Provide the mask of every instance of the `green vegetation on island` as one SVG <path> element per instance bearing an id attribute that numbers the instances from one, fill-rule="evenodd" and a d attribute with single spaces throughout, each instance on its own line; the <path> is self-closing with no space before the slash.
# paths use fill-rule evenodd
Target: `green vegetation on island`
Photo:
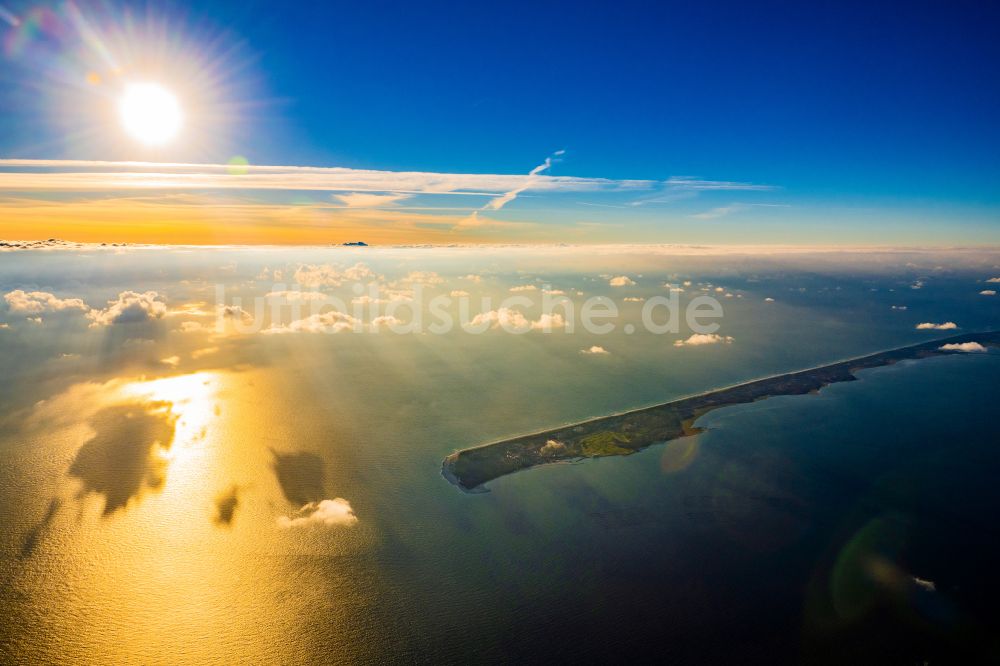
<path id="1" fill-rule="evenodd" d="M 971 333 L 930 341 L 806 370 L 761 379 L 653 406 L 564 426 L 545 431 L 457 451 L 444 459 L 442 472 L 447 479 L 464 490 L 476 490 L 495 478 L 534 466 L 561 461 L 632 454 L 653 444 L 661 443 L 700 432 L 693 424 L 701 415 L 720 407 L 751 402 L 779 395 L 800 395 L 814 392 L 830 384 L 855 380 L 856 371 L 892 364 L 904 360 L 962 353 L 962 344 L 977 343 L 985 347 L 1000 347 L 1000 331 Z"/>

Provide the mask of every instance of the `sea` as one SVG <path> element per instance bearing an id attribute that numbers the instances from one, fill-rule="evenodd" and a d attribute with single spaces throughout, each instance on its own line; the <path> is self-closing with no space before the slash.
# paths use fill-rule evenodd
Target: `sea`
<path id="1" fill-rule="evenodd" d="M 461 491 L 441 474 L 443 458 L 462 448 L 927 340 L 1000 328 L 1000 299 L 987 293 L 1000 271 L 1000 253 L 983 250 L 806 250 L 661 246 L 450 248 L 233 248 L 77 246 L 0 253 L 0 656 L 4 664 L 138 664 L 599 663 L 960 663 L 1000 661 L 1000 585 L 994 572 L 1000 557 L 1000 430 L 996 409 L 1000 350 L 976 350 L 862 371 L 855 381 L 710 412 L 699 419 L 702 434 L 649 447 L 634 455 L 545 465 L 496 479 L 474 493 Z M 653 300 L 661 324 L 672 292 L 684 307 L 697 297 L 716 299 L 723 313 L 714 332 L 648 330 L 641 311 Z M 464 298 L 484 330 L 396 331 L 432 296 L 447 296 L 457 322 Z M 581 307 L 591 297 L 614 303 L 613 331 L 584 330 Z M 577 320 L 570 333 L 567 316 L 545 331 L 542 295 L 568 298 Z"/>

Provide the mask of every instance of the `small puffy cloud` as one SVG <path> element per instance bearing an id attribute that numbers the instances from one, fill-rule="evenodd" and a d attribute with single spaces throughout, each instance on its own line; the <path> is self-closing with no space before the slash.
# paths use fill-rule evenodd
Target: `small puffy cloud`
<path id="1" fill-rule="evenodd" d="M 325 293 L 317 291 L 289 290 L 281 290 L 277 291 L 272 291 L 266 294 L 267 298 L 278 300 L 283 300 L 291 302 L 302 301 L 313 301 L 324 300 L 329 297 Z"/>
<path id="2" fill-rule="evenodd" d="M 501 308 L 498 310 L 493 310 L 477 314 L 469 323 L 469 327 L 477 327 L 487 323 L 495 328 L 503 323 L 505 323 L 515 328 L 522 328 L 526 327 L 530 324 L 521 312 L 505 308 Z"/>
<path id="3" fill-rule="evenodd" d="M 305 265 L 299 267 L 294 274 L 294 278 L 297 283 L 306 286 L 314 288 L 325 286 L 339 286 L 343 281 L 341 273 L 335 267 L 328 265 Z"/>
<path id="4" fill-rule="evenodd" d="M 381 194 L 362 192 L 351 192 L 353 193 L 339 194 L 332 195 L 334 199 L 338 201 L 347 207 L 354 208 L 369 208 L 391 206 L 410 197 L 412 195 L 404 194 Z"/>
<path id="5" fill-rule="evenodd" d="M 219 305 L 218 310 L 219 314 L 224 318 L 237 320 L 245 324 L 249 324 L 253 322 L 253 316 L 240 306 L 232 305 Z"/>
<path id="6" fill-rule="evenodd" d="M 468 291 L 462 290 L 453 290 L 449 293 L 451 297 L 467 297 L 470 295 Z"/>
<path id="7" fill-rule="evenodd" d="M 419 284 L 427 286 L 442 284 L 445 280 L 439 274 L 433 271 L 412 271 L 400 280 L 401 282 L 413 284 Z"/>
<path id="8" fill-rule="evenodd" d="M 194 359 L 199 359 L 204 357 L 215 353 L 219 351 L 219 347 L 215 346 L 212 346 L 199 349 L 192 351 L 191 356 Z"/>
<path id="9" fill-rule="evenodd" d="M 460 279 L 466 280 L 470 281 L 474 283 L 479 283 L 482 281 L 482 277 L 478 275 L 474 274 L 469 274 L 461 277 Z"/>
<path id="10" fill-rule="evenodd" d="M 903 305 L 895 305 L 891 306 L 891 309 L 897 311 L 905 311 L 908 309 L 907 306 Z"/>
<path id="11" fill-rule="evenodd" d="M 539 450 L 539 452 L 542 456 L 549 457 L 558 455 L 564 453 L 567 449 L 566 445 L 563 443 L 553 439 L 549 439 Z"/>
<path id="12" fill-rule="evenodd" d="M 329 264 L 311 265 L 302 265 L 294 272 L 294 278 L 297 283 L 311 288 L 330 287 L 339 286 L 345 282 L 362 282 L 376 280 L 381 277 L 363 262 L 359 262 L 354 265 L 345 269 L 340 269 Z"/>
<path id="13" fill-rule="evenodd" d="M 360 282 L 378 280 L 381 276 L 361 261 L 347 268 L 343 271 L 343 275 L 346 280 L 356 282 Z"/>
<path id="14" fill-rule="evenodd" d="M 538 320 L 531 322 L 531 328 L 538 330 L 549 330 L 555 328 L 562 328 L 565 324 L 563 316 L 558 313 L 548 314 L 550 313 L 545 313 L 540 316 Z"/>
<path id="15" fill-rule="evenodd" d="M 107 301 L 109 306 L 101 310 L 91 310 L 87 316 L 92 319 L 94 326 L 103 325 L 138 323 L 161 318 L 167 313 L 167 306 L 158 293 L 154 291 L 139 292 L 131 291 L 120 292 L 117 299 Z"/>
<path id="16" fill-rule="evenodd" d="M 771 303 L 775 302 L 775 299 L 772 297 L 767 297 L 763 300 L 766 302 Z"/>
<path id="17" fill-rule="evenodd" d="M 623 302 L 641 302 L 645 301 L 645 298 L 641 297 L 625 297 Z"/>
<path id="18" fill-rule="evenodd" d="M 532 321 L 525 317 L 520 311 L 504 307 L 478 314 L 468 323 L 467 328 L 477 328 L 486 325 L 492 328 L 502 327 L 509 330 L 525 331 L 532 330 L 547 330 L 564 327 L 565 323 L 563 316 L 558 313 L 551 314 L 547 313 L 541 315 L 539 319 Z"/>
<path id="19" fill-rule="evenodd" d="M 915 328 L 918 330 L 953 330 L 959 328 L 956 323 L 948 321 L 950 322 L 939 323 L 925 322 L 917 324 Z"/>
<path id="20" fill-rule="evenodd" d="M 160 360 L 160 362 L 171 367 L 175 368 L 179 365 L 180 361 L 180 357 L 176 355 L 167 357 Z"/>
<path id="21" fill-rule="evenodd" d="M 534 285 L 521 285 L 512 287 L 508 290 L 511 292 L 519 292 L 536 291 L 537 287 Z"/>
<path id="22" fill-rule="evenodd" d="M 1000 277 L 994 277 L 986 280 L 987 283 L 1000 283 Z"/>
<path id="23" fill-rule="evenodd" d="M 10 328 L 9 324 L 4 322 L 5 323 L 0 323 L 0 330 L 5 330 Z"/>
<path id="24" fill-rule="evenodd" d="M 351 526 L 357 523 L 358 519 L 348 501 L 342 498 L 324 499 L 318 502 L 308 502 L 292 516 L 279 516 L 277 520 L 279 527 L 287 529 L 313 526 L 318 527 Z"/>
<path id="25" fill-rule="evenodd" d="M 565 291 L 560 289 L 543 289 L 541 293 L 548 295 L 565 295 Z"/>
<path id="26" fill-rule="evenodd" d="M 72 298 L 62 299 L 48 292 L 37 291 L 27 292 L 20 290 L 15 290 L 3 295 L 11 313 L 31 315 L 72 310 L 86 312 L 91 309 L 80 298 Z"/>
<path id="27" fill-rule="evenodd" d="M 606 355 L 610 353 L 602 346 L 594 345 L 588 348 L 580 350 L 580 354 L 595 355 Z"/>
<path id="28" fill-rule="evenodd" d="M 636 284 L 636 282 L 627 276 L 622 275 L 622 276 L 611 277 L 609 280 L 609 285 L 613 287 L 618 287 L 631 286 Z"/>
<path id="29" fill-rule="evenodd" d="M 735 340 L 730 336 L 723 336 L 713 333 L 711 334 L 693 334 L 685 340 L 678 340 L 673 343 L 675 347 L 690 346 L 699 346 L 713 344 L 730 344 Z"/>
<path id="30" fill-rule="evenodd" d="M 361 324 L 359 320 L 347 314 L 332 310 L 327 312 L 314 314 L 304 319 L 293 321 L 286 325 L 274 325 L 262 331 L 263 334 L 314 333 L 337 333 L 354 329 Z"/>
<path id="31" fill-rule="evenodd" d="M 365 294 L 352 299 L 350 303 L 363 305 L 376 304 L 385 304 L 395 302 L 407 302 L 413 300 L 413 290 L 387 289 L 380 289 L 375 295 Z"/>
<path id="32" fill-rule="evenodd" d="M 989 289 L 991 290 L 983 290 L 979 292 L 980 295 L 989 296 L 995 296 L 997 292 L 995 290 Z"/>
<path id="33" fill-rule="evenodd" d="M 922 280 L 915 280 L 910 286 L 911 289 L 916 290 L 922 289 L 925 284 L 926 283 Z"/>
<path id="34" fill-rule="evenodd" d="M 383 326 L 399 326 L 403 324 L 402 320 L 392 315 L 380 315 L 371 320 L 371 328 L 376 329 Z"/>
<path id="35" fill-rule="evenodd" d="M 965 342 L 963 343 L 951 343 L 943 345 L 938 350 L 947 351 L 952 351 L 968 353 L 980 353 L 988 351 L 983 345 L 977 342 Z"/>

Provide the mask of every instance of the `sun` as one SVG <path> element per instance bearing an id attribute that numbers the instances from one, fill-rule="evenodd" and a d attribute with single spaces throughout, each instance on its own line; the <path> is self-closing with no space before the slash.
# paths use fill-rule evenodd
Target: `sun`
<path id="1" fill-rule="evenodd" d="M 149 146 L 159 146 L 168 143 L 178 134 L 183 123 L 183 113 L 178 99 L 170 90 L 156 83 L 136 83 L 128 86 L 119 100 L 119 112 L 125 131 L 138 141 Z"/>

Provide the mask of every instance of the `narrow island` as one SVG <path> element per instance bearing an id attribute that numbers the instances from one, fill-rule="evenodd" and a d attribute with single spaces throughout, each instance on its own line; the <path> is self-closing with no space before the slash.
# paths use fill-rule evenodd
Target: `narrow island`
<path id="1" fill-rule="evenodd" d="M 975 343 L 984 347 L 1000 347 L 1000 331 L 965 334 L 929 341 L 814 368 L 752 381 L 653 406 L 558 427 L 553 429 L 464 449 L 451 454 L 443 461 L 442 475 L 464 491 L 481 491 L 483 484 L 504 475 L 542 464 L 608 456 L 629 455 L 657 443 L 661 443 L 700 432 L 693 424 L 701 415 L 721 407 L 758 401 L 773 396 L 810 394 L 830 384 L 857 380 L 854 373 L 865 369 L 889 365 L 903 360 L 918 359 L 965 352 L 959 345 Z"/>

